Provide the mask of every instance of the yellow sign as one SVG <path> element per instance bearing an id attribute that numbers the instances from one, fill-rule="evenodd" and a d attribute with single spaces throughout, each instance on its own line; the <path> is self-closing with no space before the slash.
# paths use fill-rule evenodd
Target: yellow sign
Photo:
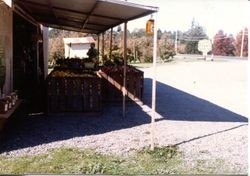
<path id="1" fill-rule="evenodd" d="M 155 20 L 151 19 L 147 21 L 146 26 L 146 33 L 149 35 L 153 35 L 154 33 L 154 21 Z"/>

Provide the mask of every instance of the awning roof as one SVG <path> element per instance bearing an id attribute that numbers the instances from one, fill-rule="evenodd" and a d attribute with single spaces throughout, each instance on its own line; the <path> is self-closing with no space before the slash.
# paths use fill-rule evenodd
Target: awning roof
<path id="1" fill-rule="evenodd" d="M 62 29 L 81 32 L 86 33 L 98 34 L 104 32 L 109 29 L 127 21 L 139 18 L 153 13 L 159 9 L 156 7 L 147 6 L 116 0 L 14 0 L 14 3 L 23 9 L 37 21 L 45 26 Z"/>

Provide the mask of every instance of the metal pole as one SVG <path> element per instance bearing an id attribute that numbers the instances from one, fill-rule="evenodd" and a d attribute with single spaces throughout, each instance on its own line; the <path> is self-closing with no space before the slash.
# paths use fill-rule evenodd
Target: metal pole
<path id="1" fill-rule="evenodd" d="M 123 117 L 127 116 L 126 115 L 126 78 L 127 74 L 126 76 L 127 59 L 127 22 L 125 22 L 124 25 L 123 41 L 124 42 L 123 47 L 123 55 L 124 61 L 123 76 Z"/>
<path id="2" fill-rule="evenodd" d="M 156 70 L 157 52 L 157 13 L 155 13 L 154 27 L 154 31 L 153 48 L 153 72 L 152 89 L 152 104 L 151 121 L 151 144 L 150 149 L 153 150 L 154 150 L 155 144 L 154 145 L 155 133 L 155 126 L 156 104 Z"/>
<path id="3" fill-rule="evenodd" d="M 243 57 L 243 51 L 244 43 L 245 29 L 243 29 L 242 38 L 241 44 L 241 48 L 240 57 Z"/>
<path id="4" fill-rule="evenodd" d="M 110 39 L 110 49 L 109 58 L 111 61 L 112 51 L 112 44 L 113 32 L 113 28 L 111 28 Z"/>

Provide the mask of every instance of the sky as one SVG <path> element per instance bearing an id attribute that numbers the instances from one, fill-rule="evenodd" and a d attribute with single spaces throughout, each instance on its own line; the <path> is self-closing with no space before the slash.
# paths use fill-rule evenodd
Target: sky
<path id="1" fill-rule="evenodd" d="M 158 15 L 153 17 L 157 19 L 158 27 L 162 30 L 173 31 L 177 30 L 186 31 L 191 27 L 192 18 L 200 25 L 203 26 L 206 32 L 210 38 L 213 38 L 217 31 L 221 29 L 226 33 L 235 35 L 239 32 L 245 27 L 249 26 L 250 17 L 249 13 L 250 9 L 250 1 L 246 0 L 126 0 L 130 2 L 146 5 L 159 7 Z M 145 28 L 146 22 L 151 16 L 149 16 L 135 20 L 128 23 L 128 29 L 131 31 L 136 28 Z"/>

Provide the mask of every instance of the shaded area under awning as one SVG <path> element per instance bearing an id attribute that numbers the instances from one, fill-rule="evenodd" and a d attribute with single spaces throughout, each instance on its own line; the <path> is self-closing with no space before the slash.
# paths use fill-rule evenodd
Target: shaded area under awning
<path id="1" fill-rule="evenodd" d="M 86 33 L 99 34 L 122 23 L 142 17 L 153 13 L 159 10 L 157 7 L 147 6 L 131 3 L 123 1 L 113 0 L 14 0 L 15 5 L 17 5 L 23 9 L 38 22 L 44 25 L 44 26 L 61 29 Z"/>

